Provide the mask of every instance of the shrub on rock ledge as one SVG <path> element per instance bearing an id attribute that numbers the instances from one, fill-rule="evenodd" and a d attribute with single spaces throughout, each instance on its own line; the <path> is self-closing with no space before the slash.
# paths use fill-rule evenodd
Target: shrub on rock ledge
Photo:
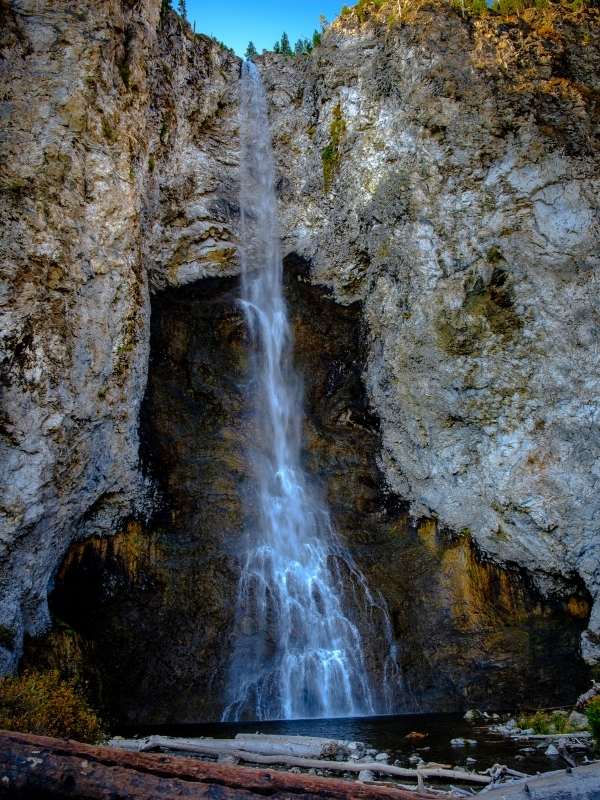
<path id="1" fill-rule="evenodd" d="M 590 700 L 585 709 L 585 713 L 586 713 L 593 736 L 596 742 L 600 742 L 600 694 Z"/>
<path id="2" fill-rule="evenodd" d="M 62 679 L 58 670 L 51 670 L 43 673 L 27 672 L 18 677 L 5 677 L 0 679 L 0 729 L 64 738 L 71 738 L 83 742 L 96 743 L 105 738 L 105 732 L 101 721 L 96 713 L 89 705 L 75 681 Z"/>

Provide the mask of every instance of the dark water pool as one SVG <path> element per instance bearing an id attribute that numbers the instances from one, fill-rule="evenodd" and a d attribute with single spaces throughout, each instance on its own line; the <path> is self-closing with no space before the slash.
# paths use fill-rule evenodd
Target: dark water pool
<path id="1" fill-rule="evenodd" d="M 321 736 L 330 738 L 362 741 L 368 746 L 390 754 L 390 763 L 398 759 L 403 766 L 411 766 L 409 758 L 417 754 L 427 761 L 433 761 L 449 765 L 481 770 L 498 763 L 532 774 L 564 766 L 561 758 L 544 756 L 547 744 L 540 745 L 539 741 L 515 742 L 490 732 L 488 726 L 467 723 L 459 714 L 427 714 L 378 717 L 239 723 L 212 723 L 128 728 L 118 731 L 123 736 L 159 734 L 174 736 L 232 738 L 239 732 L 256 732 L 276 734 Z M 476 740 L 477 744 L 461 747 L 451 746 L 450 739 L 459 738 Z M 425 734 L 424 738 L 416 743 L 406 739 L 406 735 L 414 731 Z M 523 752 L 523 748 L 534 748 L 532 752 Z"/>

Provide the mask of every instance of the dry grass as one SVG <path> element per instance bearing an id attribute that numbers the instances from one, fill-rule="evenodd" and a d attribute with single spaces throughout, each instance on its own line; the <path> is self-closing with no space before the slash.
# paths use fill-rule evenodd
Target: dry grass
<path id="1" fill-rule="evenodd" d="M 95 711 L 91 707 L 74 681 L 62 679 L 57 669 L 40 673 L 28 672 L 18 677 L 5 677 L 0 679 L 0 729 L 65 738 L 71 738 L 83 742 L 96 743 L 105 738 L 105 731 L 102 723 Z"/>

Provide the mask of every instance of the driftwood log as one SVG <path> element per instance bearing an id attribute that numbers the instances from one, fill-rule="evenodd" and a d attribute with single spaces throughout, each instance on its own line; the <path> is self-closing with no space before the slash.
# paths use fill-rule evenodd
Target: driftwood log
<path id="1" fill-rule="evenodd" d="M 256 753 L 262 755 L 285 756 L 320 759 L 324 758 L 335 759 L 348 757 L 350 752 L 345 742 L 331 739 L 303 736 L 281 736 L 254 734 L 237 734 L 235 739 L 183 738 L 152 736 L 142 739 L 125 739 L 115 738 L 109 743 L 113 746 L 134 751 L 146 751 L 161 747 L 166 749 L 219 755 L 230 754 L 241 749 L 247 753 Z M 197 750 L 201 746 L 203 750 Z"/>
<path id="2" fill-rule="evenodd" d="M 180 739 L 168 737 L 153 736 L 143 740 L 112 739 L 110 745 L 129 751 L 147 752 L 153 750 L 163 750 L 202 755 L 227 755 L 244 762 L 265 765 L 275 765 L 332 771 L 357 773 L 366 770 L 384 775 L 402 778 L 411 778 L 417 781 L 421 778 L 437 778 L 449 781 L 466 782 L 486 785 L 492 781 L 489 776 L 466 771 L 436 767 L 413 769 L 399 767 L 375 761 L 371 762 L 335 761 L 303 758 L 290 755 L 273 755 L 257 752 L 261 746 L 257 741 L 254 746 L 255 752 L 246 751 L 246 742 L 235 739 Z"/>
<path id="3" fill-rule="evenodd" d="M 289 755 L 308 758 L 325 758 L 332 759 L 348 757 L 352 749 L 364 752 L 364 748 L 359 743 L 320 737 L 300 735 L 285 736 L 276 734 L 238 733 L 235 737 L 237 748 L 250 752 L 258 752 L 265 755 Z"/>
<path id="4" fill-rule="evenodd" d="M 492 800 L 600 800 L 600 761 L 576 767 L 545 773 L 495 787 L 490 787 L 480 800 Z"/>
<path id="5" fill-rule="evenodd" d="M 292 800 L 297 797 L 303 800 L 439 800 L 439 796 L 426 792 L 421 793 L 314 776 L 204 762 L 194 759 L 146 753 L 134 753 L 113 748 L 92 746 L 71 741 L 0 731 L 0 797 L 15 800 L 63 800 L 69 798 L 80 800 L 106 800 L 111 797 L 120 800 L 248 800 Z"/>

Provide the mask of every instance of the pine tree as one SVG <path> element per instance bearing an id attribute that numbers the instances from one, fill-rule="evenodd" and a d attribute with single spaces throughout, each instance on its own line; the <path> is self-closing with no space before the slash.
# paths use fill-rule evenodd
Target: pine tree
<path id="1" fill-rule="evenodd" d="M 171 0 L 161 0 L 161 10 L 160 12 L 161 22 L 164 22 L 168 13 L 171 8 Z"/>
<path id="2" fill-rule="evenodd" d="M 178 0 L 178 12 L 182 18 L 187 20 L 186 0 Z"/>
<path id="3" fill-rule="evenodd" d="M 321 42 L 321 33 L 317 30 L 316 29 L 313 33 L 312 38 L 312 46 L 315 47 L 319 46 Z"/>
<path id="4" fill-rule="evenodd" d="M 276 41 L 273 48 L 273 52 L 276 54 L 280 54 L 281 52 L 281 46 L 279 41 Z"/>
<path id="5" fill-rule="evenodd" d="M 256 57 L 258 54 L 257 50 L 253 42 L 251 40 L 248 45 L 245 53 L 245 57 L 248 59 L 252 59 Z"/>
<path id="6" fill-rule="evenodd" d="M 281 53 L 285 55 L 292 55 L 292 51 L 289 40 L 288 34 L 285 32 L 283 32 L 280 43 Z"/>
<path id="7" fill-rule="evenodd" d="M 302 40 L 298 39 L 295 44 L 294 48 L 294 52 L 297 56 L 301 55 L 304 51 L 304 44 Z"/>

